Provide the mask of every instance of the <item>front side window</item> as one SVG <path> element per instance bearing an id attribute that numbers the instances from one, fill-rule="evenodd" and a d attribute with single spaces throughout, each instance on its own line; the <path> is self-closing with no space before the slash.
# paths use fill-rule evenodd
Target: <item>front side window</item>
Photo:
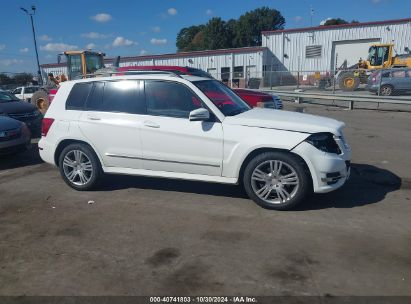
<path id="1" fill-rule="evenodd" d="M 202 81 L 197 81 L 192 83 L 203 92 L 225 116 L 233 116 L 249 110 L 251 109 L 244 101 L 229 88 L 220 82 L 215 80 L 206 80 Z"/>
<path id="2" fill-rule="evenodd" d="M 18 88 L 14 90 L 13 89 L 12 94 L 21 94 L 22 88 Z"/>
<path id="3" fill-rule="evenodd" d="M 203 106 L 195 94 L 190 89 L 183 85 L 175 82 L 159 81 L 145 81 L 145 91 L 147 106 L 147 114 L 151 115 L 172 117 L 179 118 L 188 118 L 191 111 Z"/>

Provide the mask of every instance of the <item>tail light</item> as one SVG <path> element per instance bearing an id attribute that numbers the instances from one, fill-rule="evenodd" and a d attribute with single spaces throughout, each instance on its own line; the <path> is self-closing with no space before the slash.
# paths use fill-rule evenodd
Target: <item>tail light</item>
<path id="1" fill-rule="evenodd" d="M 53 100 L 58 90 L 56 89 L 52 89 L 49 91 L 48 100 L 50 102 L 50 104 Z"/>
<path id="2" fill-rule="evenodd" d="M 54 121 L 54 119 L 50 118 L 43 118 L 42 123 L 42 128 L 41 135 L 45 137 L 47 136 L 48 132 Z"/>

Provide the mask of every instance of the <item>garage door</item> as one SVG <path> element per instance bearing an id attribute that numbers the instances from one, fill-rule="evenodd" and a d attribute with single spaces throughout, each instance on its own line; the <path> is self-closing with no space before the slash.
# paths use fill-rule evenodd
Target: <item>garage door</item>
<path id="1" fill-rule="evenodd" d="M 357 63 L 360 58 L 365 59 L 367 58 L 369 48 L 372 44 L 380 42 L 380 39 L 366 39 L 362 40 L 354 40 L 333 42 L 333 51 L 332 56 L 331 69 L 333 69 L 336 63 L 337 67 L 343 64 L 344 60 L 347 60 L 348 67 L 353 65 Z"/>

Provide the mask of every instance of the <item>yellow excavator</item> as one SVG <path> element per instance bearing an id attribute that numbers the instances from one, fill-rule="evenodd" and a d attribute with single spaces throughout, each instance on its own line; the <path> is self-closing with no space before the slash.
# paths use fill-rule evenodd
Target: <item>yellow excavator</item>
<path id="1" fill-rule="evenodd" d="M 357 89 L 361 83 L 366 83 L 369 75 L 370 71 L 384 68 L 411 67 L 411 55 L 410 51 L 407 47 L 403 50 L 407 53 L 394 56 L 394 44 L 375 44 L 370 46 L 368 56 L 366 60 L 360 59 L 358 63 L 350 67 L 341 67 L 337 74 L 335 76 L 337 82 L 340 88 L 344 91 L 353 91 Z"/>
<path id="2" fill-rule="evenodd" d="M 113 67 L 105 67 L 104 62 L 104 58 L 105 54 L 100 52 L 96 52 L 89 50 L 77 50 L 73 51 L 66 51 L 58 55 L 57 59 L 58 63 L 62 63 L 63 58 L 67 68 L 67 74 L 55 75 L 48 74 L 48 83 L 38 91 L 34 93 L 31 99 L 31 103 L 37 106 L 41 113 L 45 113 L 48 108 L 50 103 L 57 92 L 60 82 L 88 77 L 98 71 L 98 73 L 112 72 L 119 64 L 119 56 L 113 65 Z"/>

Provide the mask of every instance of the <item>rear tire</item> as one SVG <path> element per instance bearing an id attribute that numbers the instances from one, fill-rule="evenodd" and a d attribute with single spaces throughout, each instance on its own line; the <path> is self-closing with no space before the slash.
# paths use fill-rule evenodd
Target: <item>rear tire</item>
<path id="1" fill-rule="evenodd" d="M 59 157 L 59 163 L 58 161 L 61 176 L 66 183 L 75 190 L 82 191 L 90 190 L 98 185 L 103 175 L 101 165 L 97 156 L 90 146 L 80 143 L 73 143 L 64 148 Z"/>
<path id="2" fill-rule="evenodd" d="M 243 181 L 244 187 L 248 195 L 252 200 L 263 208 L 277 210 L 289 210 L 302 202 L 312 191 L 312 184 L 310 175 L 305 169 L 301 160 L 297 157 L 289 153 L 281 152 L 265 152 L 254 157 L 247 165 L 244 172 Z"/>
<path id="3" fill-rule="evenodd" d="M 31 99 L 31 103 L 37 107 L 42 114 L 45 114 L 49 106 L 48 94 L 44 91 L 43 90 L 39 90 L 32 95 Z"/>
<path id="4" fill-rule="evenodd" d="M 382 87 L 381 85 L 380 92 L 380 96 L 392 96 L 394 92 L 394 90 L 392 86 L 388 85 L 383 85 Z"/>

